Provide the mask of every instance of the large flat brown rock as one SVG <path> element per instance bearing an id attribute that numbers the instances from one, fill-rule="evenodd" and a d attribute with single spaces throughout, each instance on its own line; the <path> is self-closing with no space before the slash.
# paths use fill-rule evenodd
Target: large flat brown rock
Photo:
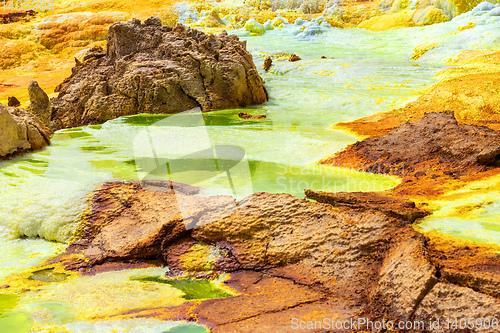
<path id="1" fill-rule="evenodd" d="M 496 290 L 498 280 L 494 254 L 443 246 L 431 241 L 412 228 L 408 221 L 393 217 L 375 208 L 377 201 L 371 202 L 362 196 L 356 201 L 361 207 L 337 206 L 300 199 L 287 194 L 256 193 L 238 202 L 236 209 L 231 197 L 219 196 L 205 198 L 194 196 L 192 187 L 175 194 L 171 191 L 149 191 L 135 183 L 109 183 L 97 190 L 91 202 L 92 211 L 82 233 L 82 239 L 70 245 L 67 255 L 59 258 L 68 268 L 86 270 L 84 274 L 93 274 L 103 267 L 120 269 L 120 263 L 143 263 L 157 259 L 157 264 L 168 263 L 171 276 L 216 276 L 221 273 L 230 273 L 230 279 L 224 282 L 239 294 L 227 298 L 201 300 L 190 307 L 188 315 L 183 309 L 143 309 L 137 317 L 156 314 L 163 319 L 182 314 L 209 326 L 216 332 L 293 332 L 292 320 L 308 322 L 328 318 L 348 320 L 360 317 L 372 319 L 402 320 L 460 314 L 500 316 Z M 470 261 L 460 267 L 458 258 L 468 253 L 476 256 L 476 266 Z M 175 198 L 188 202 L 186 211 L 180 212 Z M 329 329 L 308 328 L 311 332 L 323 332 Z M 148 184 L 147 188 L 157 188 L 159 184 Z M 363 202 L 375 204 L 363 207 Z"/>
<path id="2" fill-rule="evenodd" d="M 495 131 L 483 126 L 458 124 L 452 111 L 428 113 L 417 121 L 404 123 L 386 134 L 365 139 L 347 147 L 344 151 L 337 153 L 333 157 L 322 160 L 324 164 L 353 168 L 375 173 L 394 174 L 404 176 L 412 175 L 417 172 L 424 174 L 439 171 L 448 171 L 458 175 L 484 170 L 490 167 L 496 167 L 496 163 L 500 154 L 500 134 Z"/>

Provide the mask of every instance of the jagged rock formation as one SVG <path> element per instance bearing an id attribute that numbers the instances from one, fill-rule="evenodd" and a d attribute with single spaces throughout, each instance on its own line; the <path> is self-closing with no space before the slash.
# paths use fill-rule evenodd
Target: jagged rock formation
<path id="1" fill-rule="evenodd" d="M 252 56 L 245 50 L 245 42 L 239 41 L 238 37 L 223 32 L 219 35 L 211 35 L 180 25 L 176 27 L 162 26 L 159 18 L 152 17 L 142 23 L 136 19 L 126 22 L 115 23 L 109 29 L 106 51 L 98 47 L 90 49 L 84 57 L 83 63 L 77 63 L 71 76 L 57 87 L 58 97 L 54 99 L 50 127 L 58 129 L 95 123 L 101 123 L 117 117 L 141 113 L 176 113 L 199 107 L 204 111 L 242 107 L 266 102 L 268 98 L 267 92 L 252 60 Z"/>
<path id="2" fill-rule="evenodd" d="M 67 253 L 56 259 L 69 268 L 92 274 L 108 266 L 162 258 L 171 268 L 170 275 L 187 274 L 200 277 L 230 271 L 232 278 L 226 283 L 242 293 L 238 296 L 203 301 L 195 306 L 151 310 L 165 318 L 196 320 L 211 327 L 213 332 L 254 332 L 258 331 L 291 332 L 291 318 L 354 320 L 365 318 L 391 320 L 396 328 L 399 320 L 424 320 L 426 325 L 432 320 L 452 318 L 472 318 L 479 315 L 497 319 L 500 315 L 500 302 L 491 287 L 499 280 L 500 264 L 485 255 L 481 262 L 487 264 L 490 284 L 482 289 L 480 281 L 472 278 L 479 270 L 471 266 L 461 265 L 461 283 L 440 272 L 452 271 L 457 267 L 452 262 L 458 248 L 446 249 L 435 244 L 429 247 L 427 238 L 413 229 L 408 222 L 373 208 L 373 203 L 363 198 L 355 202 L 359 207 L 337 206 L 299 199 L 287 194 L 256 193 L 239 202 L 237 211 L 230 211 L 234 200 L 228 196 L 194 197 L 190 188 L 174 193 L 166 186 L 167 191 L 149 192 L 135 183 L 109 183 L 96 192 L 92 201 L 92 212 L 82 234 L 83 238 L 70 246 Z M 181 214 L 176 199 L 189 199 L 191 203 Z M 461 260 L 466 263 L 470 249 L 462 248 Z M 137 316 L 147 316 L 149 309 L 143 309 Z M 185 225 L 200 226 L 186 231 Z M 476 285 L 466 285 L 468 280 Z M 365 200 L 369 205 L 361 207 Z"/>
<path id="3" fill-rule="evenodd" d="M 500 155 L 500 134 L 484 126 L 458 124 L 453 111 L 427 113 L 424 117 L 414 122 L 407 122 L 384 135 L 368 138 L 349 146 L 344 150 L 321 162 L 325 164 L 353 168 L 375 173 L 387 173 L 405 176 L 414 174 L 418 176 L 441 171 L 457 176 L 471 172 L 483 171 L 489 167 L 495 167 Z"/>
<path id="4" fill-rule="evenodd" d="M 49 122 L 51 115 L 52 110 L 51 109 L 51 104 L 48 96 L 42 89 L 38 84 L 37 81 L 33 81 L 28 85 L 28 90 L 30 102 L 30 106 L 28 107 L 28 111 L 37 116 L 40 121 L 45 125 Z"/>
<path id="5" fill-rule="evenodd" d="M 31 114 L 20 108 L 10 107 L 0 104 L 0 160 L 14 156 L 27 151 L 40 149 L 50 143 L 49 134 L 50 136 L 50 130 L 36 120 Z"/>

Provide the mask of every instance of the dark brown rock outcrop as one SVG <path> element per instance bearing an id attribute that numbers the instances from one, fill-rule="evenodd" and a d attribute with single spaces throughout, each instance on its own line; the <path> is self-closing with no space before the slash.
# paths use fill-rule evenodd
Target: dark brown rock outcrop
<path id="1" fill-rule="evenodd" d="M 455 177 L 484 170 L 490 167 L 496 167 L 500 154 L 500 134 L 484 126 L 458 124 L 452 111 L 428 113 L 422 118 L 414 122 L 408 122 L 383 135 L 369 138 L 349 146 L 343 151 L 321 162 L 326 164 L 353 168 L 375 173 L 385 173 L 405 176 L 414 175 L 418 177 L 429 173 L 442 172 Z"/>
<path id="2" fill-rule="evenodd" d="M 225 31 L 218 35 L 211 35 L 180 25 L 174 28 L 161 25 L 161 20 L 157 18 L 149 18 L 142 23 L 136 19 L 126 22 L 115 23 L 109 29 L 106 52 L 98 47 L 90 49 L 84 57 L 82 63 L 73 68 L 72 75 L 57 87 L 58 97 L 52 100 L 53 105 L 50 126 L 57 129 L 103 122 L 117 117 L 141 113 L 176 113 L 200 107 L 202 111 L 242 107 L 266 102 L 268 98 L 267 92 L 252 60 L 251 54 L 246 51 L 245 44 L 233 35 L 228 35 Z"/>
<path id="3" fill-rule="evenodd" d="M 0 160 L 6 158 L 14 156 L 24 152 L 41 149 L 50 143 L 49 135 L 51 134 L 50 130 L 42 124 L 34 117 L 23 109 L 12 107 L 8 107 L 0 103 Z"/>
<path id="4" fill-rule="evenodd" d="M 8 96 L 8 106 L 13 107 L 19 107 L 21 104 L 19 100 L 14 96 L 10 96 L 9 98 Z"/>
<path id="5" fill-rule="evenodd" d="M 16 22 L 20 20 L 27 19 L 31 17 L 35 16 L 36 12 L 33 10 L 26 10 L 28 11 L 14 12 L 9 12 L 4 14 L 0 14 L 0 20 L 1 18 L 3 24 L 6 24 Z"/>

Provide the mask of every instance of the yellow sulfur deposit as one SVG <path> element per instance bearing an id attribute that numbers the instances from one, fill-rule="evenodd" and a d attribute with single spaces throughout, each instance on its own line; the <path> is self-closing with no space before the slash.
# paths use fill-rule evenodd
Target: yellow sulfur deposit
<path id="1" fill-rule="evenodd" d="M 410 27 L 415 25 L 412 19 L 413 13 L 412 11 L 404 10 L 397 13 L 389 14 L 380 16 L 376 16 L 371 18 L 370 19 L 359 24 L 358 27 L 373 31 L 382 31 L 404 27 Z"/>
<path id="2" fill-rule="evenodd" d="M 93 276 L 81 277 L 62 283 L 48 285 L 37 291 L 29 292 L 26 296 L 33 300 L 44 301 L 57 301 L 70 305 L 79 319 L 95 319 L 99 317 L 114 315 L 127 310 L 152 307 L 180 305 L 184 302 L 181 291 L 167 284 L 138 281 L 132 279 L 151 274 L 163 274 L 164 270 L 153 268 L 151 269 L 118 271 L 103 273 Z"/>
<path id="3" fill-rule="evenodd" d="M 425 8 L 423 11 L 419 12 L 414 15 L 413 20 L 417 25 L 428 25 L 445 22 L 449 20 L 442 10 L 433 6 L 432 6 Z"/>
<path id="4" fill-rule="evenodd" d="M 188 272 L 197 272 L 210 271 L 213 267 L 213 265 L 219 256 L 219 253 L 216 247 L 214 246 L 202 243 L 196 243 L 185 254 L 180 257 L 180 261 L 183 269 Z"/>

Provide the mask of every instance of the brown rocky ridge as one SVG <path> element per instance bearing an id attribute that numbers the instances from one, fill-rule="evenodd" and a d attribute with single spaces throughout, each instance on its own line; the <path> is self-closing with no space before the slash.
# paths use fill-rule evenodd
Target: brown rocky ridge
<path id="1" fill-rule="evenodd" d="M 202 111 L 242 107 L 266 102 L 268 98 L 267 91 L 243 42 L 233 35 L 228 35 L 225 31 L 218 35 L 211 35 L 180 25 L 173 28 L 161 24 L 160 18 L 152 17 L 141 23 L 137 18 L 127 22 L 117 22 L 109 28 L 106 51 L 99 47 L 92 48 L 84 55 L 83 62 L 77 61 L 71 76 L 63 81 L 55 90 L 60 94 L 52 100 L 52 108 L 46 118 L 50 127 L 57 129 L 100 123 L 122 116 L 140 113 L 176 113 L 200 107 Z"/>
<path id="2" fill-rule="evenodd" d="M 35 16 L 36 12 L 33 10 L 26 10 L 28 11 L 14 12 L 9 12 L 4 14 L 0 14 L 0 20 L 1 18 L 3 24 L 6 24 L 15 22 L 20 20 L 27 19 L 31 16 Z"/>
<path id="3" fill-rule="evenodd" d="M 484 251 L 460 245 L 449 247 L 433 242 L 412 228 L 408 221 L 388 214 L 387 203 L 396 203 L 379 195 L 376 199 L 339 196 L 336 206 L 296 198 L 287 194 L 256 193 L 238 202 L 236 211 L 230 209 L 235 199 L 227 196 L 202 197 L 192 196 L 195 190 L 188 188 L 173 193 L 169 184 L 149 184 L 158 187 L 164 187 L 165 191 L 149 191 L 133 183 L 106 183 L 93 194 L 89 218 L 80 231 L 81 239 L 70 245 L 66 254 L 54 259 L 69 268 L 89 274 L 139 263 L 168 262 L 170 276 L 208 277 L 229 272 L 232 278 L 225 282 L 239 292 L 237 296 L 207 300 L 171 308 L 145 309 L 120 315 L 125 318 L 154 317 L 164 319 L 194 320 L 209 326 L 213 332 L 290 332 L 292 318 L 305 321 L 332 318 L 343 320 L 366 318 L 397 322 L 401 320 L 428 320 L 477 317 L 500 318 L 500 302 L 493 288 L 500 277 L 500 263 Z M 179 198 L 192 201 L 187 211 L 180 212 L 177 202 Z M 403 202 L 398 209 L 414 212 L 414 205 Z M 476 277 L 486 269 L 489 275 L 481 280 Z M 483 264 L 480 268 L 472 263 L 479 258 Z M 454 261 L 458 254 L 461 258 L 461 267 Z M 215 259 L 208 254 L 219 253 Z M 196 228 L 186 230 L 186 225 Z"/>
<path id="4" fill-rule="evenodd" d="M 359 141 L 333 156 L 322 160 L 323 164 L 352 168 L 375 173 L 392 174 L 403 176 L 413 175 L 417 178 L 432 173 L 436 174 L 440 172 L 456 177 L 475 173 L 497 167 L 500 155 L 500 134 L 484 126 L 458 124 L 453 111 L 427 113 L 424 117 L 414 122 L 407 122 L 384 135 L 372 137 Z"/>

